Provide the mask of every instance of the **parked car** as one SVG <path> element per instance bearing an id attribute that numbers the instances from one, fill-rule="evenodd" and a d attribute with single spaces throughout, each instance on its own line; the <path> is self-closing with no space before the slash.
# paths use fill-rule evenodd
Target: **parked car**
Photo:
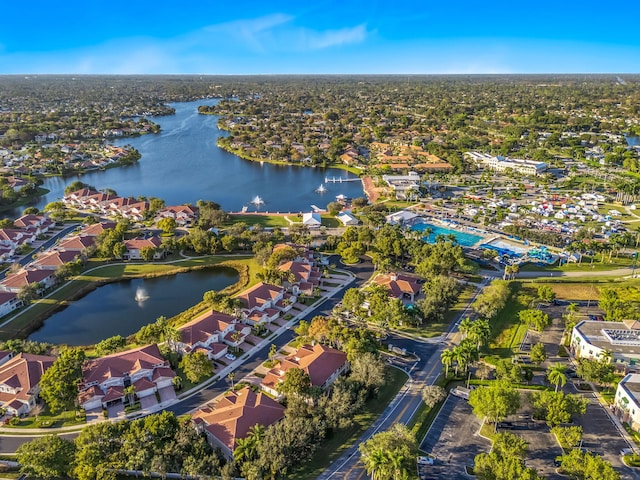
<path id="1" fill-rule="evenodd" d="M 236 359 L 236 356 L 230 353 L 226 353 L 228 354 L 225 354 L 225 358 L 226 358 L 233 361 L 234 360 Z"/>

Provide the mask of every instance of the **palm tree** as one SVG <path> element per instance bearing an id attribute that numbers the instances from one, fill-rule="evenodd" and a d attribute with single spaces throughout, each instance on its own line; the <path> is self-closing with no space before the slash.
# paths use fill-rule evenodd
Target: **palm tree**
<path id="1" fill-rule="evenodd" d="M 127 386 L 123 390 L 124 395 L 126 396 L 127 404 L 132 405 L 134 402 L 136 389 L 134 384 Z"/>
<path id="2" fill-rule="evenodd" d="M 406 474 L 406 470 L 403 464 L 405 458 L 400 452 L 396 451 L 391 451 L 387 454 L 390 465 L 393 472 L 393 480 L 399 480 L 403 478 L 403 474 Z"/>
<path id="3" fill-rule="evenodd" d="M 367 455 L 362 457 L 368 474 L 371 474 L 371 480 L 378 480 L 384 477 L 385 470 L 387 470 L 389 466 L 389 459 L 386 453 L 383 449 L 379 448 Z"/>
<path id="4" fill-rule="evenodd" d="M 163 330 L 164 339 L 167 343 L 169 347 L 172 351 L 176 351 L 178 342 L 180 342 L 182 338 L 181 332 L 176 328 L 170 325 L 166 325 Z"/>
<path id="5" fill-rule="evenodd" d="M 452 364 L 454 360 L 455 356 L 453 351 L 449 349 L 446 349 L 442 351 L 441 356 L 441 361 L 444 366 L 445 366 L 445 378 L 448 377 L 448 370 L 449 368 Z"/>
<path id="6" fill-rule="evenodd" d="M 473 324 L 474 322 L 468 317 L 464 319 L 463 319 L 460 324 L 458 330 L 463 334 L 463 338 L 468 338 L 473 328 Z"/>
<path id="7" fill-rule="evenodd" d="M 234 388 L 234 382 L 235 374 L 234 372 L 230 372 L 227 377 L 230 380 L 231 384 L 231 390 L 235 389 Z"/>
<path id="8" fill-rule="evenodd" d="M 558 364 L 554 364 L 547 369 L 547 375 L 549 382 L 555 385 L 555 391 L 558 391 L 559 386 L 564 386 L 567 382 L 567 377 L 565 373 L 566 369 L 565 365 Z"/>

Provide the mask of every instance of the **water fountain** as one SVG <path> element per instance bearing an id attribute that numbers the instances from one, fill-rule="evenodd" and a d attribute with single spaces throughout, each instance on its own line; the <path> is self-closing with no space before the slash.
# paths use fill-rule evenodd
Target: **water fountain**
<path id="1" fill-rule="evenodd" d="M 325 193 L 327 190 L 324 184 L 320 184 L 320 185 L 316 190 L 317 193 Z"/>
<path id="2" fill-rule="evenodd" d="M 259 196 L 257 195 L 249 202 L 257 206 L 264 204 L 264 203 L 263 199 Z"/>
<path id="3" fill-rule="evenodd" d="M 149 298 L 148 292 L 142 287 L 138 287 L 134 298 L 139 303 L 143 302 Z"/>

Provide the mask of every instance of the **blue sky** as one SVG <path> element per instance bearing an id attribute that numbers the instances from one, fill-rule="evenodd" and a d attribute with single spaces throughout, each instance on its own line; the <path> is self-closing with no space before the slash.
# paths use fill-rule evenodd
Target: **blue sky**
<path id="1" fill-rule="evenodd" d="M 640 12 L 640 2 L 550 1 L 460 1 L 406 0 L 402 2 L 380 1 L 264 1 L 224 2 L 219 0 L 129 1 L 77 0 L 21 2 L 10 0 L 2 9 L 3 22 L 0 31 L 0 73 L 150 74 L 157 73 L 251 74 L 324 73 L 563 73 L 640 73 L 640 37 L 632 23 Z"/>

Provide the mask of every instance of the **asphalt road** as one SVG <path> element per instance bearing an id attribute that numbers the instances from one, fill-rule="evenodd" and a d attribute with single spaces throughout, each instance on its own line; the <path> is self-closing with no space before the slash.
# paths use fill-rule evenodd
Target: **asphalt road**
<path id="1" fill-rule="evenodd" d="M 441 372 L 440 352 L 446 348 L 455 338 L 460 320 L 469 315 L 466 309 L 449 327 L 441 341 L 422 341 L 391 335 L 387 341 L 417 355 L 420 359 L 409 368 L 410 378 L 401 392 L 367 431 L 363 433 L 353 445 L 324 472 L 317 479 L 322 480 L 335 479 L 358 480 L 367 478 L 367 472 L 359 457 L 358 446 L 377 432 L 387 430 L 397 423 L 407 424 L 422 403 L 421 390 L 423 386 L 434 384 Z M 476 300 L 474 295 L 469 304 Z"/>
<path id="2" fill-rule="evenodd" d="M 337 263 L 337 268 L 349 271 L 355 275 L 355 281 L 326 300 L 319 306 L 308 313 L 303 319 L 309 321 L 317 315 L 329 315 L 336 304 L 340 302 L 346 288 L 360 287 L 373 275 L 374 267 L 369 258 L 363 258 L 359 264 L 354 266 L 347 266 L 338 264 L 338 257 L 330 257 L 330 263 Z M 210 401 L 230 388 L 230 383 L 225 377 L 192 396 L 166 409 L 178 415 L 187 413 L 205 403 Z M 241 381 L 248 374 L 268 358 L 271 343 L 280 348 L 293 339 L 295 334 L 292 329 L 288 330 L 254 354 L 250 359 L 235 370 L 235 382 Z M 20 445 L 41 435 L 28 435 L 10 436 L 3 433 L 0 436 L 0 454 L 13 453 Z M 71 439 L 76 437 L 78 432 L 60 435 L 66 438 Z M 398 339 L 398 345 L 405 339 Z"/>

